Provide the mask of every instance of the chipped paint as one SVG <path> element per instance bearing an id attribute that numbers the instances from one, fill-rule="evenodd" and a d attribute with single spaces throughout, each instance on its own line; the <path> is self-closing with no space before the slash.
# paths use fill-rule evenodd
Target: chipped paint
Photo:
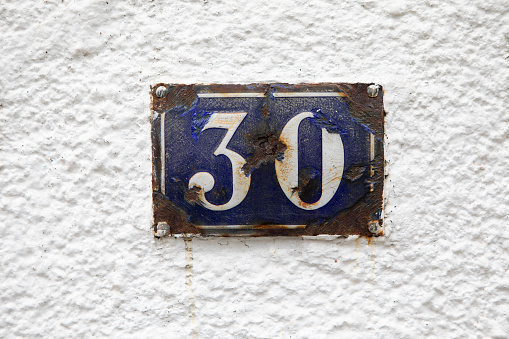
<path id="1" fill-rule="evenodd" d="M 275 132 L 270 132 L 265 134 L 252 137 L 249 142 L 252 146 L 252 153 L 246 158 L 246 162 L 242 168 L 246 176 L 250 176 L 252 171 L 258 168 L 265 163 L 274 163 L 275 160 L 282 160 L 284 156 L 284 153 L 287 147 L 278 137 Z"/>
<path id="2" fill-rule="evenodd" d="M 195 140 L 199 140 L 198 139 L 207 123 L 208 123 L 213 113 L 213 112 L 200 111 L 198 112 L 194 112 L 193 115 L 191 127 L 191 134 Z"/>
<path id="3" fill-rule="evenodd" d="M 309 119 L 312 123 L 321 128 L 324 128 L 327 132 L 331 133 L 344 134 L 348 134 L 348 131 L 341 127 L 340 123 L 333 121 L 331 117 L 327 116 L 320 108 L 315 108 L 311 110 L 313 117 Z M 346 102 L 342 108 L 347 112 L 347 107 Z"/>
<path id="4" fill-rule="evenodd" d="M 353 181 L 357 180 L 362 177 L 363 173 L 365 172 L 366 168 L 365 166 L 359 166 L 355 165 L 353 166 L 352 166 L 345 172 L 344 177 L 348 180 Z"/>

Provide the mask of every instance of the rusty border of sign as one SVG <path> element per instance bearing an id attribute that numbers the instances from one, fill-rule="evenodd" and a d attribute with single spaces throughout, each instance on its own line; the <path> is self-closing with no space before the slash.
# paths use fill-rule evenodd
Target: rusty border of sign
<path id="1" fill-rule="evenodd" d="M 279 83 L 235 84 L 170 84 L 161 83 L 151 86 L 152 112 L 152 157 L 153 161 L 152 176 L 153 198 L 153 227 L 155 236 L 171 235 L 176 236 L 289 236 L 346 235 L 378 236 L 383 235 L 382 223 L 384 174 L 384 126 L 383 89 L 380 85 L 359 83 L 352 84 L 344 83 L 291 84 Z M 275 86 L 281 95 L 291 96 L 298 92 L 312 92 L 329 93 L 343 97 L 348 103 L 351 116 L 361 124 L 365 125 L 372 133 L 370 181 L 371 190 L 352 206 L 340 212 L 329 219 L 319 223 L 313 223 L 297 228 L 286 225 L 254 225 L 245 230 L 241 229 L 232 230 L 226 227 L 212 231 L 190 224 L 187 220 L 185 213 L 164 196 L 164 188 L 161 184 L 164 171 L 164 163 L 161 156 L 161 146 L 165 135 L 161 131 L 160 117 L 173 107 L 191 108 L 197 97 L 233 96 L 237 93 L 247 96 L 267 96 Z"/>

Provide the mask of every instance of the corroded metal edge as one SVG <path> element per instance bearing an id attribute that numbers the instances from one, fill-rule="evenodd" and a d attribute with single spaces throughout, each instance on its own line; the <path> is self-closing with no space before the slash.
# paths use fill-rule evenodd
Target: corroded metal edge
<path id="1" fill-rule="evenodd" d="M 366 88 L 374 83 L 357 83 L 353 84 L 343 83 L 287 84 L 283 83 L 257 84 L 196 84 L 192 85 L 159 83 L 151 87 L 152 131 L 152 153 L 153 221 L 154 234 L 157 234 L 157 224 L 165 221 L 170 227 L 170 234 L 176 236 L 249 236 L 253 237 L 272 236 L 297 236 L 342 235 L 383 236 L 383 220 L 384 152 L 384 126 L 383 89 L 381 85 L 377 96 L 373 98 L 368 96 Z M 161 115 L 173 107 L 191 108 L 196 102 L 198 95 L 205 95 L 209 93 L 262 93 L 269 94 L 272 90 L 280 93 L 303 92 L 337 92 L 347 101 L 352 117 L 371 131 L 375 137 L 374 157 L 371 163 L 371 191 L 351 206 L 327 220 L 317 223 L 311 223 L 302 228 L 291 228 L 286 225 L 255 225 L 248 229 L 241 229 L 233 230 L 229 228 L 209 230 L 198 227 L 187 222 L 185 213 L 176 206 L 161 193 L 161 173 L 163 164 L 161 157 Z M 156 89 L 163 85 L 167 90 L 167 94 L 160 99 L 156 94 Z M 369 229 L 375 222 L 381 231 L 374 234 Z"/>

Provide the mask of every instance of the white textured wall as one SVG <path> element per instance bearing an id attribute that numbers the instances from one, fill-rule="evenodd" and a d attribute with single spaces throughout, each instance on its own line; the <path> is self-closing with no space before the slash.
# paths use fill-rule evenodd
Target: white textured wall
<path id="1" fill-rule="evenodd" d="M 1 0 L 0 13 L 0 337 L 50 337 L 299 338 L 508 338 L 509 328 L 509 182 L 509 11 L 507 0 L 449 1 L 253 1 L 166 1 L 38 1 Z M 262 81 L 295 82 L 339 81 L 383 83 L 385 91 L 388 173 L 386 199 L 386 236 L 368 243 L 366 238 L 319 240 L 297 238 L 225 239 L 154 239 L 151 230 L 151 174 L 149 86 L 161 82 L 247 83 Z"/>

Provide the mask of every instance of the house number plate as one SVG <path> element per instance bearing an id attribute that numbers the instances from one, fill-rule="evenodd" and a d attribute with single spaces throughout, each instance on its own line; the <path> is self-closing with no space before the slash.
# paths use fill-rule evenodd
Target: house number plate
<path id="1" fill-rule="evenodd" d="M 354 235 L 378 236 L 383 233 L 382 216 L 384 169 L 383 145 L 384 129 L 383 91 L 379 85 L 334 83 L 306 84 L 194 85 L 161 84 L 152 87 L 153 203 L 155 235 L 249 236 Z"/>

